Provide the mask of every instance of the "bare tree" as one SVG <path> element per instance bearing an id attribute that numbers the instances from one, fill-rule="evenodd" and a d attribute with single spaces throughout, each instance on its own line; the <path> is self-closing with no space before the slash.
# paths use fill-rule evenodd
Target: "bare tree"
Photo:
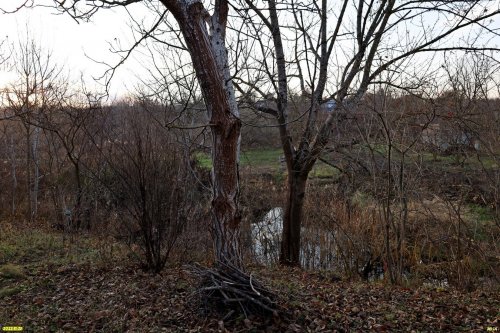
<path id="1" fill-rule="evenodd" d="M 41 141 L 42 128 L 38 125 L 44 113 L 49 110 L 55 97 L 54 88 L 61 75 L 61 69 L 53 63 L 51 53 L 42 50 L 36 42 L 27 38 L 25 42 L 20 42 L 14 49 L 12 57 L 14 71 L 18 74 L 19 79 L 4 90 L 4 98 L 7 104 L 7 120 L 18 119 L 21 123 L 25 132 L 26 174 L 27 197 L 29 198 L 28 212 L 27 216 L 30 221 L 37 218 L 39 183 L 41 178 L 39 154 Z"/>
<path id="2" fill-rule="evenodd" d="M 105 118 L 112 118 L 105 132 L 95 135 L 87 125 L 89 138 L 94 144 L 93 148 L 99 152 L 101 163 L 94 161 L 92 166 L 88 166 L 103 189 L 108 192 L 112 203 L 107 206 L 115 210 L 120 217 L 120 227 L 124 228 L 130 245 L 138 245 L 142 267 L 158 274 L 164 267 L 178 237 L 188 221 L 198 219 L 198 201 L 195 197 L 196 191 L 189 184 L 190 175 L 185 166 L 180 144 L 176 143 L 176 134 L 172 131 L 167 133 L 155 119 L 151 112 L 137 104 L 129 105 L 116 105 L 100 110 Z"/>
<path id="3" fill-rule="evenodd" d="M 90 148 L 90 140 L 87 135 L 89 125 L 97 120 L 95 116 L 97 107 L 90 102 L 85 94 L 68 90 L 67 84 L 62 84 L 57 87 L 53 86 L 55 100 L 53 105 L 41 115 L 35 124 L 46 132 L 49 144 L 55 155 L 59 154 L 58 148 L 62 148 L 62 154 L 67 158 L 62 161 L 68 161 L 72 167 L 72 171 L 70 197 L 70 202 L 66 203 L 63 194 L 63 211 L 71 229 L 76 230 L 82 227 L 82 219 L 85 215 L 85 227 L 90 228 L 90 222 L 88 214 L 83 213 L 89 209 L 84 205 L 85 195 L 84 160 Z"/>
<path id="4" fill-rule="evenodd" d="M 500 69 L 500 63 L 496 61 L 488 53 L 470 53 L 465 55 L 458 56 L 448 55 L 443 66 L 447 79 L 440 97 L 437 101 L 442 109 L 442 121 L 448 145 L 445 153 L 456 154 L 456 161 L 463 167 L 466 160 L 474 159 L 479 162 L 483 176 L 487 179 L 489 193 L 481 193 L 481 205 L 491 206 L 496 214 L 496 219 L 498 224 L 499 201 L 498 196 L 498 171 L 487 167 L 484 160 L 488 158 L 497 163 L 499 159 L 498 130 L 499 117 L 498 113 L 497 82 Z"/>
<path id="5" fill-rule="evenodd" d="M 1 41 L 0 42 L 0 66 L 4 65 L 4 64 L 8 59 L 9 58 L 7 53 L 4 49 L 7 41 L 3 40 Z"/>
<path id="6" fill-rule="evenodd" d="M 481 32 L 490 36 L 498 36 L 497 27 L 491 26 L 500 13 L 498 5 L 490 2 L 442 1 L 345 1 L 333 3 L 323 0 L 309 4 L 293 1 L 278 1 L 258 2 L 246 0 L 240 4 L 239 13 L 246 24 L 245 36 L 253 40 L 253 59 L 245 74 L 245 67 L 240 67 L 242 71 L 235 80 L 236 87 L 244 95 L 256 93 L 267 99 L 268 92 L 272 92 L 271 103 L 255 105 L 260 111 L 273 115 L 277 122 L 288 173 L 286 201 L 284 212 L 284 223 L 280 262 L 287 265 L 299 265 L 300 245 L 300 230 L 308 176 L 316 162 L 326 149 L 337 144 L 331 135 L 336 129 L 340 115 L 351 112 L 372 85 L 381 83 L 406 89 L 416 88 L 413 78 L 417 62 L 423 71 L 433 68 L 433 58 L 424 56 L 452 49 L 461 51 L 484 50 L 498 51 L 498 48 L 486 45 L 477 38 Z M 292 106 L 290 96 L 299 90 L 305 102 L 297 119 L 290 118 Z M 386 72 L 399 72 L 399 80 L 388 82 L 380 75 Z M 301 121 L 303 126 L 299 134 L 293 133 L 292 124 Z M 330 113 L 324 116 L 325 104 L 328 100 L 335 104 Z M 428 22 L 435 21 L 438 16 L 441 23 L 433 25 Z"/>
<path id="7" fill-rule="evenodd" d="M 151 28 L 144 30 L 142 36 L 123 57 L 120 64 L 127 59 L 131 51 L 152 34 L 167 18 L 168 14 L 172 15 L 181 33 L 183 41 L 191 56 L 192 64 L 202 91 L 209 118 L 213 144 L 212 149 L 213 171 L 212 175 L 213 189 L 213 213 L 211 226 L 216 260 L 219 263 L 242 267 L 240 244 L 239 239 L 240 213 L 238 205 L 238 162 L 240 127 L 239 113 L 228 64 L 227 52 L 225 44 L 226 29 L 229 9 L 228 0 L 216 0 L 210 12 L 201 1 L 173 0 L 162 0 L 157 3 L 162 4 L 164 8 Z M 78 1 L 54 1 L 54 7 L 78 20 L 89 20 L 98 10 L 118 7 L 123 7 L 142 2 L 142 0 L 128 0 L 118 1 L 104 0 L 97 2 L 88 2 L 84 4 Z M 20 8 L 24 5 L 37 6 L 36 2 L 20 3 Z M 117 67 L 112 67 L 109 73 L 111 77 Z"/>

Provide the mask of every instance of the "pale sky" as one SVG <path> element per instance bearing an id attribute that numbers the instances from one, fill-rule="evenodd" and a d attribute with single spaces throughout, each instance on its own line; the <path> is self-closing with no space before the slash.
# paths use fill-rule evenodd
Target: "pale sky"
<path id="1" fill-rule="evenodd" d="M 36 8 L 34 9 L 23 9 L 13 14 L 0 14 L 0 42 L 7 37 L 8 43 L 18 43 L 19 39 L 26 39 L 26 32 L 27 26 L 33 39 L 39 43 L 45 51 L 52 51 L 53 59 L 59 64 L 63 64 L 74 80 L 78 80 L 82 71 L 89 88 L 97 87 L 92 78 L 102 76 L 107 67 L 90 60 L 86 55 L 98 61 L 114 64 L 118 62 L 119 57 L 111 52 L 109 43 L 119 43 L 125 50 L 133 44 L 133 35 L 129 26 L 129 16 L 124 8 L 118 8 L 111 10 L 100 10 L 89 23 L 83 22 L 79 24 L 68 15 L 56 15 L 57 10 L 48 8 Z M 117 71 L 110 87 L 111 98 L 125 96 L 128 90 L 133 91 L 134 87 L 138 82 L 137 76 L 144 78 L 148 77 L 148 73 L 144 70 L 144 66 L 150 61 L 147 57 L 141 57 L 141 52 L 135 52 Z M 155 15 L 145 8 L 143 4 L 135 4 L 127 7 L 137 21 L 145 19 L 147 28 L 156 19 Z M 0 89 L 9 82 L 16 78 L 0 68 Z M 4 10 L 12 9 L 22 0 L 0 0 L 0 5 Z M 490 3 L 493 9 L 499 6 L 499 0 Z M 37 3 L 53 3 L 53 0 L 38 0 Z M 496 37 L 488 42 L 495 45 L 499 37 Z M 495 28 L 500 29 L 499 22 L 495 22 Z M 412 61 L 420 59 L 416 57 Z"/>
<path id="2" fill-rule="evenodd" d="M 115 44 L 118 40 L 124 49 L 133 43 L 132 35 L 130 30 L 128 14 L 122 9 L 104 10 L 96 14 L 90 23 L 82 22 L 78 23 L 68 15 L 56 15 L 55 9 L 43 8 L 25 9 L 13 14 L 0 14 L 0 41 L 7 38 L 8 43 L 18 43 L 19 39 L 25 40 L 27 28 L 31 36 L 42 48 L 44 52 L 51 51 L 54 60 L 63 65 L 70 74 L 73 79 L 78 80 L 82 71 L 90 87 L 93 83 L 92 77 L 100 77 L 104 72 L 106 67 L 91 60 L 86 55 L 98 61 L 103 61 L 114 65 L 117 61 L 118 57 L 110 51 L 109 41 Z M 112 82 L 110 91 L 112 96 L 126 94 L 127 89 L 133 89 L 136 79 L 136 75 L 140 75 L 141 68 L 137 61 L 137 55 L 125 63 L 116 74 Z M 0 88 L 15 78 L 4 69 L 0 74 Z M 137 14 L 146 16 L 151 14 L 141 7 L 136 7 Z M 3 9 L 8 2 L 14 3 L 18 0 L 1 0 Z"/>

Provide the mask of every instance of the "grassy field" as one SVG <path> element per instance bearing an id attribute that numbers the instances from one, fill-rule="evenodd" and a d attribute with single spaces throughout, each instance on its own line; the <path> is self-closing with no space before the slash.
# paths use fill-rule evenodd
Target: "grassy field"
<path id="1" fill-rule="evenodd" d="M 286 173 L 286 165 L 282 162 L 283 154 L 282 149 L 253 149 L 242 151 L 240 157 L 240 166 L 252 172 L 266 172 L 271 173 L 278 179 L 283 179 Z M 311 172 L 310 177 L 313 178 L 332 178 L 338 176 L 338 170 L 320 161 L 318 161 Z M 195 155 L 201 167 L 210 169 L 212 166 L 211 158 L 208 154 L 199 152 Z"/>
<path id="2" fill-rule="evenodd" d="M 463 165 L 457 162 L 457 157 L 453 155 L 445 156 L 438 155 L 435 157 L 431 152 L 410 152 L 405 161 L 409 164 L 419 163 L 423 162 L 433 167 L 438 167 L 444 171 L 448 170 L 453 171 L 459 168 L 462 170 L 480 170 L 484 169 L 493 170 L 499 168 L 498 161 L 488 156 L 479 156 L 472 154 L 463 161 Z M 245 150 L 241 152 L 240 161 L 240 166 L 246 170 L 255 173 L 271 173 L 278 179 L 284 179 L 286 172 L 286 168 L 283 159 L 283 154 L 281 148 L 264 148 L 260 149 L 255 149 Z M 339 176 L 339 171 L 327 164 L 321 161 L 317 161 L 310 174 L 310 179 L 319 178 L 334 178 Z M 198 152 L 195 155 L 201 167 L 209 169 L 212 167 L 211 157 L 208 153 Z M 374 145 L 372 148 L 376 155 L 385 158 L 386 149 L 384 145 Z M 393 158 L 398 159 L 400 155 L 395 151 Z M 358 146 L 359 149 L 368 151 L 367 147 Z"/>
<path id="3" fill-rule="evenodd" d="M 280 166 L 280 158 L 282 155 L 281 149 L 256 149 L 252 150 L 242 151 L 240 157 L 240 163 L 242 167 L 248 166 L 249 167 L 264 167 L 278 170 Z M 211 158 L 209 154 L 198 152 L 195 156 L 202 167 L 207 168 L 211 168 L 212 166 Z"/>

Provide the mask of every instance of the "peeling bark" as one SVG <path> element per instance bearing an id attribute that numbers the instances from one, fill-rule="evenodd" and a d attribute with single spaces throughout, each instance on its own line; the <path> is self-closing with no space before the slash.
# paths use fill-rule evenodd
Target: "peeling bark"
<path id="1" fill-rule="evenodd" d="M 196 75 L 201 87 L 210 122 L 212 138 L 212 159 L 213 163 L 212 178 L 213 187 L 211 232 L 214 244 L 215 258 L 218 264 L 228 264 L 238 267 L 242 267 L 240 243 L 240 224 L 241 218 L 238 203 L 239 182 L 238 171 L 238 160 L 241 122 L 239 118 L 238 109 L 227 63 L 227 51 L 225 45 L 225 31 L 227 19 L 228 5 L 226 1 L 216 1 L 214 13 L 211 17 L 201 3 L 196 1 L 175 2 L 162 0 L 165 5 L 173 14 L 179 25 L 191 56 Z"/>

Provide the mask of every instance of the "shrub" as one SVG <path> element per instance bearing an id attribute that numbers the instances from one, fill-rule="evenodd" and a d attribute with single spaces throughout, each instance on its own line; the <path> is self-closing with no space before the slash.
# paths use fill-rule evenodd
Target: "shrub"
<path id="1" fill-rule="evenodd" d="M 139 253 L 143 268 L 157 273 L 164 267 L 172 249 L 187 220 L 196 213 L 197 200 L 193 197 L 195 190 L 190 186 L 191 176 L 183 161 L 183 155 L 173 136 L 155 122 L 147 112 L 141 109 L 135 110 L 123 110 L 124 116 L 121 123 L 108 134 L 105 163 L 108 172 L 100 173 L 106 175 L 103 182 L 113 198 L 112 203 L 120 216 L 122 224 L 128 235 L 128 241 L 134 251 Z"/>

